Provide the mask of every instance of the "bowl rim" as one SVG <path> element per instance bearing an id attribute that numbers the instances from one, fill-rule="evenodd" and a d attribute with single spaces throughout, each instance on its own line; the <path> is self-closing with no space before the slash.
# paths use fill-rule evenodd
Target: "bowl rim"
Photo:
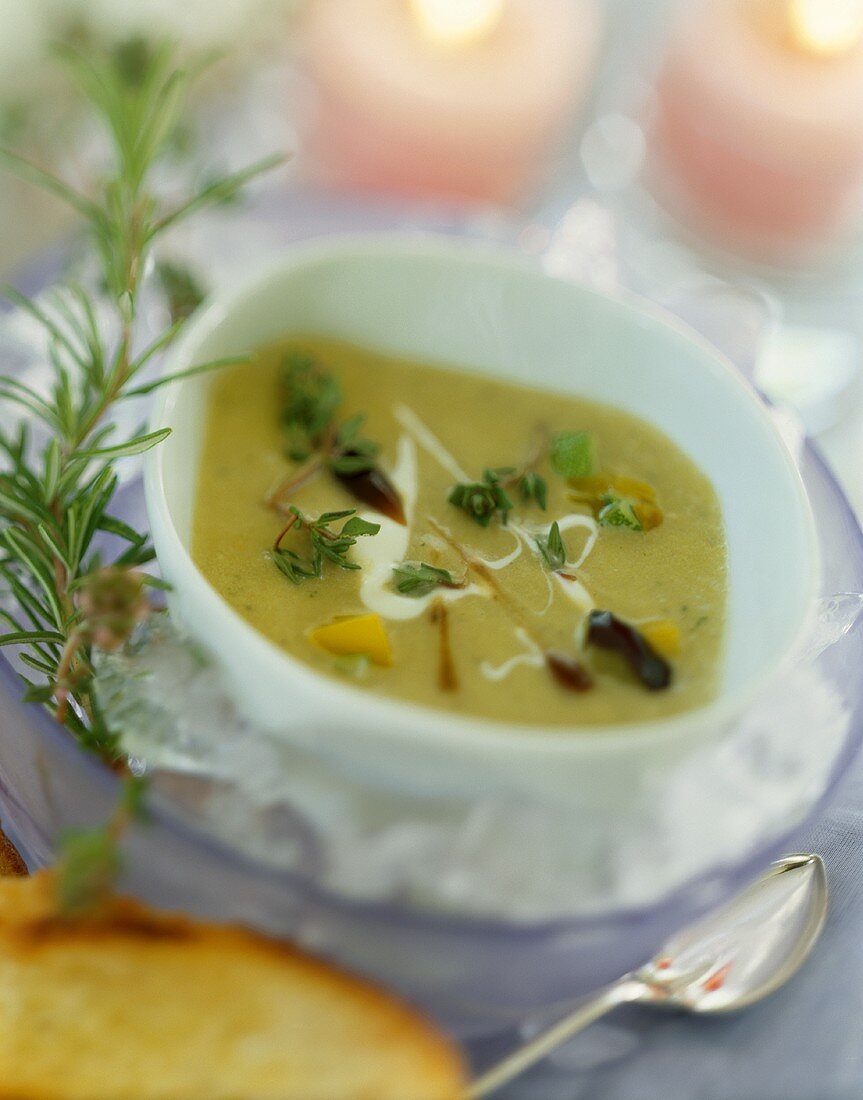
<path id="1" fill-rule="evenodd" d="M 163 376 L 190 365 L 197 345 L 259 288 L 303 266 L 345 258 L 407 258 L 417 256 L 527 273 L 561 284 L 574 284 L 584 296 L 614 303 L 651 326 L 669 329 L 698 349 L 705 366 L 742 394 L 772 437 L 799 502 L 810 571 L 800 599 L 797 620 L 783 647 L 743 684 L 695 708 L 661 719 L 589 726 L 565 726 L 550 728 L 471 717 L 384 696 L 322 674 L 277 646 L 239 615 L 201 573 L 173 523 L 165 493 L 165 448 L 156 447 L 146 455 L 144 469 L 146 507 L 151 529 L 158 528 L 161 547 L 169 544 L 175 565 L 184 571 L 180 583 L 193 598 L 205 600 L 244 646 L 254 646 L 269 662 L 280 661 L 327 690 L 321 714 L 362 701 L 366 725 L 385 732 L 394 746 L 410 744 L 413 737 L 431 733 L 437 749 L 465 752 L 467 739 L 476 741 L 469 748 L 487 754 L 493 747 L 501 752 L 548 760 L 599 749 L 605 752 L 628 752 L 636 734 L 639 748 L 656 748 L 676 741 L 696 728 L 719 728 L 742 713 L 754 698 L 792 662 L 811 624 L 822 573 L 821 549 L 812 509 L 798 464 L 771 418 L 770 407 L 721 351 L 674 314 L 624 287 L 606 292 L 543 270 L 534 259 L 508 246 L 471 239 L 454 239 L 427 232 L 386 231 L 337 234 L 292 245 L 271 260 L 245 271 L 231 286 L 217 292 L 191 320 L 161 366 Z M 173 411 L 183 387 L 199 380 L 192 376 L 162 388 L 150 419 L 151 431 L 172 425 Z M 224 659 L 216 645 L 207 645 L 218 661 Z"/>

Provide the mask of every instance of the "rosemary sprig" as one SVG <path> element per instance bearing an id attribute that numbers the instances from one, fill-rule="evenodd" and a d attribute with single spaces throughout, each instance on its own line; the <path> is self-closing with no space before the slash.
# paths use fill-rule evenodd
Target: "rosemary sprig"
<path id="1" fill-rule="evenodd" d="M 154 557 L 147 537 L 112 515 L 117 461 L 146 451 L 166 438 L 167 431 L 121 433 L 112 420 L 115 407 L 171 381 L 144 382 L 141 372 L 178 334 L 183 318 L 142 350 L 135 336 L 139 298 L 153 249 L 167 228 L 201 207 L 235 197 L 244 182 L 283 159 L 275 157 L 211 183 L 171 203 L 160 196 L 154 182 L 156 166 L 168 155 L 189 85 L 202 66 L 181 64 L 173 47 L 135 41 L 110 54 L 92 55 L 64 49 L 62 59 L 110 144 L 111 160 L 86 193 L 9 150 L 0 150 L 0 165 L 65 201 L 81 218 L 100 262 L 102 288 L 114 312 L 114 332 L 105 332 L 98 322 L 98 295 L 73 283 L 42 304 L 10 290 L 9 297 L 38 323 L 46 335 L 52 378 L 47 394 L 10 375 L 0 375 L 0 403 L 19 414 L 21 425 L 0 431 L 0 576 L 10 602 L 0 615 L 8 630 L 0 644 L 18 647 L 21 662 L 37 676 L 28 680 L 28 698 L 43 703 L 89 747 L 111 762 L 118 758 L 118 743 L 100 713 L 92 688 L 92 648 L 119 644 L 149 608 L 143 590 L 151 581 L 141 571 Z M 195 366 L 190 373 L 223 365 L 211 363 Z"/>
<path id="2" fill-rule="evenodd" d="M 175 261 L 162 260 L 157 263 L 155 269 L 156 279 L 167 302 L 172 324 L 182 323 L 196 310 L 207 294 L 199 278 L 188 265 Z"/>
<path id="3" fill-rule="evenodd" d="M 362 520 L 353 509 L 326 513 L 316 518 L 306 517 L 293 505 L 290 509 L 291 518 L 277 537 L 270 553 L 270 558 L 278 569 L 291 583 L 298 585 L 308 579 L 321 579 L 324 574 L 324 565 L 328 562 L 343 570 L 354 571 L 361 569 L 359 564 L 347 558 L 347 553 L 356 543 L 359 537 L 377 535 L 381 525 Z M 304 533 L 307 537 L 308 544 L 305 555 L 282 544 L 290 532 Z M 340 520 L 346 521 L 338 532 L 332 530 L 332 525 Z"/>
<path id="4" fill-rule="evenodd" d="M 146 782 L 143 776 L 129 774 L 124 777 L 120 797 L 109 820 L 101 827 L 68 831 L 62 839 L 61 855 L 56 868 L 56 900 L 61 914 L 69 920 L 84 916 L 96 909 L 111 890 L 122 868 L 118 842 L 132 821 L 146 821 L 147 817 L 144 801 Z"/>

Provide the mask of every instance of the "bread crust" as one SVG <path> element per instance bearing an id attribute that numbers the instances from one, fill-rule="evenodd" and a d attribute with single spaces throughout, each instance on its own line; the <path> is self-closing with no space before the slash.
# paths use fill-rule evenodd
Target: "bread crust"
<path id="1" fill-rule="evenodd" d="M 57 916 L 51 873 L 42 872 L 27 879 L 0 879 L 0 1099 L 5 1100 L 378 1100 L 454 1100 L 463 1094 L 465 1074 L 456 1048 L 413 1010 L 372 986 L 294 948 L 242 928 L 205 923 L 156 912 L 128 898 L 110 899 L 94 916 L 72 922 Z"/>
<path id="2" fill-rule="evenodd" d="M 28 871 L 23 859 L 20 854 L 2 830 L 0 828 L 0 876 L 20 876 L 27 875 Z"/>

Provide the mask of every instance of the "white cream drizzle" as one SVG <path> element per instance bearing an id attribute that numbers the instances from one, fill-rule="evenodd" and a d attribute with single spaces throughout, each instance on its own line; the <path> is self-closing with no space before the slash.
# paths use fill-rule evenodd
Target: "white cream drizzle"
<path id="1" fill-rule="evenodd" d="M 516 668 L 523 665 L 534 667 L 541 667 L 545 662 L 540 648 L 520 626 L 515 632 L 517 639 L 525 646 L 524 651 L 510 658 L 499 666 L 494 666 L 484 660 L 480 666 L 480 671 L 486 679 L 497 682 L 506 679 L 512 672 Z"/>
<path id="2" fill-rule="evenodd" d="M 408 434 L 400 437 L 397 450 L 397 461 L 390 477 L 403 502 L 407 525 L 402 525 L 373 511 L 363 511 L 364 517 L 380 523 L 380 532 L 374 538 L 358 540 L 353 552 L 362 569 L 360 597 L 367 608 L 387 619 L 405 621 L 421 616 L 432 599 L 442 599 L 448 603 L 470 596 L 491 597 L 488 586 L 472 583 L 461 589 L 439 589 L 423 597 L 407 599 L 395 591 L 392 584 L 392 568 L 406 559 L 419 489 L 417 444 L 459 482 L 471 480 L 452 455 L 418 415 L 405 404 L 394 406 L 393 415 Z M 497 667 L 483 661 L 479 669 L 486 680 L 501 681 L 520 665 L 543 666 L 542 650 L 519 626 L 514 633 L 524 649 Z M 480 559 L 488 569 L 503 570 L 516 561 L 526 548 L 537 554 L 536 535 L 547 533 L 548 525 L 510 523 L 509 529 L 517 544 L 510 553 L 497 559 Z M 589 533 L 578 560 L 566 563 L 565 571 L 572 573 L 580 568 L 594 548 L 598 534 L 598 525 L 593 518 L 579 513 L 571 513 L 556 520 L 562 532 L 582 527 Z M 580 581 L 567 579 L 555 573 L 554 578 L 566 597 L 586 611 L 594 606 L 590 594 Z M 551 575 L 547 574 L 548 601 L 539 614 L 545 614 L 551 605 L 553 594 Z"/>
<path id="3" fill-rule="evenodd" d="M 430 455 L 459 482 L 467 482 L 471 480 L 447 449 L 415 412 L 406 405 L 400 404 L 394 407 L 393 413 L 396 419 L 401 425 L 420 445 Z"/>
<path id="4" fill-rule="evenodd" d="M 367 608 L 387 619 L 403 621 L 415 618 L 422 614 L 432 598 L 441 598 L 449 602 L 471 595 L 487 595 L 485 588 L 472 584 L 462 589 L 441 589 L 420 598 L 406 598 L 392 589 L 393 567 L 406 559 L 418 492 L 418 473 L 416 445 L 410 436 L 405 435 L 399 438 L 396 464 L 390 477 L 403 502 L 406 524 L 402 525 L 389 518 L 371 510 L 362 511 L 363 518 L 380 524 L 380 532 L 373 538 L 358 540 L 352 554 L 361 567 L 360 598 Z"/>
<path id="5" fill-rule="evenodd" d="M 511 525 L 507 528 L 516 540 L 516 545 L 513 551 L 509 554 L 501 558 L 492 560 L 479 558 L 483 565 L 492 570 L 501 570 L 512 564 L 521 554 L 523 550 L 523 533 L 516 525 Z"/>

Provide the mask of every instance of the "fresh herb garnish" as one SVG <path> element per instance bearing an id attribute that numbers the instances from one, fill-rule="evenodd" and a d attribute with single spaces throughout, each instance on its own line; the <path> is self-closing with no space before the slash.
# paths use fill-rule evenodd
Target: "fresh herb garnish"
<path id="1" fill-rule="evenodd" d="M 536 542 L 541 554 L 551 572 L 558 572 L 565 567 L 567 559 L 566 548 L 560 530 L 559 525 L 556 520 L 551 526 L 547 536 L 536 535 Z"/>
<path id="2" fill-rule="evenodd" d="M 285 447 L 288 457 L 297 462 L 305 461 L 316 451 L 323 447 L 334 416 L 342 401 L 342 391 L 338 380 L 311 356 L 292 350 L 286 355 L 282 371 L 283 404 L 281 418 L 285 439 Z"/>
<path id="3" fill-rule="evenodd" d="M 166 300 L 172 323 L 176 324 L 184 321 L 196 310 L 203 300 L 206 292 L 200 280 L 188 265 L 175 261 L 162 260 L 155 265 L 155 277 Z"/>
<path id="4" fill-rule="evenodd" d="M 611 493 L 606 493 L 601 497 L 603 505 L 596 516 L 600 526 L 623 528 L 635 531 L 642 531 L 643 527 L 632 502 L 627 499 Z"/>
<path id="5" fill-rule="evenodd" d="M 122 867 L 122 862 L 118 842 L 130 823 L 148 819 L 144 799 L 148 783 L 146 776 L 127 774 L 124 778 L 120 797 L 109 820 L 103 826 L 71 830 L 60 838 L 60 850 L 56 868 L 55 890 L 58 909 L 65 918 L 74 919 L 94 911 L 111 892 Z"/>
<path id="6" fill-rule="evenodd" d="M 570 494 L 573 499 L 589 506 L 600 524 L 606 527 L 617 527 L 640 532 L 647 532 L 661 525 L 664 519 L 663 512 L 657 501 L 655 489 L 650 483 L 627 476 L 600 473 L 586 478 L 573 480 Z"/>
<path id="7" fill-rule="evenodd" d="M 413 597 L 423 597 L 439 587 L 455 589 L 465 587 L 466 581 L 454 579 L 451 573 L 447 570 L 424 563 L 412 562 L 405 562 L 393 568 L 396 588 L 399 593 Z"/>
<path id="8" fill-rule="evenodd" d="M 543 477 L 534 471 L 527 471 L 522 474 L 517 483 L 517 487 L 522 499 L 526 502 L 534 500 L 543 511 L 547 509 L 547 482 Z"/>
<path id="9" fill-rule="evenodd" d="M 488 527 L 493 517 L 497 514 L 505 527 L 510 512 L 514 506 L 502 484 L 501 479 L 506 474 L 500 469 L 485 469 L 482 482 L 456 484 L 451 490 L 447 498 L 448 502 L 461 509 L 482 527 Z"/>
<path id="10" fill-rule="evenodd" d="M 440 538 L 459 554 L 468 571 L 474 573 L 493 593 L 507 616 L 526 634 L 541 653 L 546 669 L 558 685 L 569 691 L 580 692 L 589 690 L 593 685 L 593 680 L 589 672 L 577 658 L 548 645 L 536 627 L 532 617 L 517 598 L 502 584 L 493 570 L 482 560 L 457 541 L 432 517 L 428 517 L 428 522 Z"/>
<path id="11" fill-rule="evenodd" d="M 9 631 L 0 636 L 0 646 L 14 646 L 27 670 L 27 699 L 42 703 L 88 749 L 117 768 L 123 759 L 116 733 L 110 729 L 94 695 L 93 650 L 120 646 L 150 609 L 144 590 L 156 583 L 140 572 L 154 557 L 148 537 L 112 515 L 112 504 L 118 482 L 113 464 L 119 459 L 143 453 L 166 438 L 167 431 L 124 433 L 113 420 L 118 406 L 185 375 L 224 366 L 238 358 L 196 365 L 178 374 L 147 382 L 144 371 L 178 334 L 194 296 L 187 282 L 173 325 L 142 349 L 138 327 L 139 297 L 157 244 L 167 231 L 201 208 L 236 197 L 246 182 L 285 159 L 279 155 L 210 182 L 174 202 L 166 202 L 152 185 L 158 164 L 173 154 L 183 101 L 200 64 L 182 65 L 171 45 L 151 46 L 137 39 L 105 54 L 85 54 L 68 48 L 62 53 L 68 69 L 98 122 L 110 155 L 85 192 L 10 150 L 0 149 L 0 166 L 65 202 L 81 219 L 98 261 L 98 291 L 71 284 L 41 303 L 13 291 L 7 295 L 42 328 L 48 343 L 49 385 L 37 390 L 15 375 L 0 375 L 0 571 L 4 602 L 0 618 Z M 127 775 L 124 798 L 106 826 L 70 837 L 61 849 L 58 877 L 59 900 L 64 911 L 76 912 L 92 904 L 109 889 L 118 868 L 117 841 L 138 808 L 142 781 Z M 114 324 L 99 325 L 105 299 L 113 307 Z"/>
<path id="12" fill-rule="evenodd" d="M 360 413 L 351 418 L 339 427 L 328 462 L 329 469 L 340 478 L 352 478 L 358 475 L 370 472 L 375 469 L 377 456 L 380 449 L 378 444 L 361 436 L 360 431 L 365 420 L 364 414 Z"/>
<path id="13" fill-rule="evenodd" d="M 589 477 L 595 473 L 597 468 L 597 448 L 595 436 L 589 431 L 557 432 L 552 438 L 550 448 L 550 459 L 552 467 L 562 477 L 568 479 Z"/>
<path id="14" fill-rule="evenodd" d="M 356 543 L 359 537 L 377 535 L 381 525 L 369 522 L 356 515 L 356 509 L 325 513 L 316 518 L 305 517 L 296 507 L 290 506 L 291 518 L 277 538 L 270 554 L 271 559 L 282 574 L 296 586 L 308 579 L 322 579 L 326 562 L 344 570 L 353 571 L 361 569 L 359 564 L 347 558 L 347 553 Z M 304 534 L 307 538 L 307 546 L 304 554 L 283 545 L 284 540 L 291 531 Z M 332 525 L 340 520 L 346 521 L 338 532 L 332 530 Z"/>
<path id="15" fill-rule="evenodd" d="M 166 231 L 197 210 L 240 190 L 245 182 L 284 158 L 273 158 L 211 183 L 169 206 L 150 185 L 157 165 L 167 156 L 184 98 L 198 65 L 183 67 L 171 46 L 145 47 L 139 42 L 111 53 L 91 56 L 68 49 L 63 53 L 68 69 L 102 127 L 112 154 L 87 194 L 9 150 L 0 150 L 0 165 L 65 201 L 81 217 L 100 264 L 100 293 L 73 283 L 43 304 L 11 290 L 8 296 L 42 328 L 48 339 L 52 380 L 46 393 L 12 375 L 0 375 L 0 400 L 5 406 L 0 442 L 0 580 L 16 606 L 0 612 L 10 631 L 0 637 L 0 644 L 24 647 L 19 659 L 38 676 L 28 683 L 28 698 L 44 702 L 84 745 L 113 762 L 120 753 L 116 738 L 107 726 L 92 693 L 94 646 L 118 639 L 140 619 L 143 578 L 128 579 L 154 558 L 148 537 L 113 516 L 111 506 L 117 483 L 114 462 L 150 449 L 166 437 L 168 431 L 121 433 L 112 420 L 117 406 L 174 379 L 142 380 L 150 361 L 179 334 L 180 320 L 141 350 L 137 330 L 139 296 L 156 244 Z M 113 307 L 116 324 L 101 328 L 102 292 Z M 101 542 L 108 534 L 117 549 L 107 556 Z M 184 374 L 214 368 L 222 362 L 195 366 Z M 16 430 L 11 406 L 24 418 Z M 39 431 L 48 435 L 45 446 L 35 442 Z"/>
<path id="16" fill-rule="evenodd" d="M 380 445 L 360 434 L 365 418 L 360 412 L 339 425 L 335 419 L 343 398 L 342 389 L 335 375 L 309 354 L 292 351 L 286 357 L 282 373 L 284 401 L 282 415 L 286 452 L 289 458 L 304 465 L 281 482 L 267 498 L 267 504 L 279 511 L 286 512 L 290 506 L 290 498 L 295 491 L 324 470 L 328 470 L 354 498 L 401 524 L 406 522 L 401 496 L 377 464 Z"/>

